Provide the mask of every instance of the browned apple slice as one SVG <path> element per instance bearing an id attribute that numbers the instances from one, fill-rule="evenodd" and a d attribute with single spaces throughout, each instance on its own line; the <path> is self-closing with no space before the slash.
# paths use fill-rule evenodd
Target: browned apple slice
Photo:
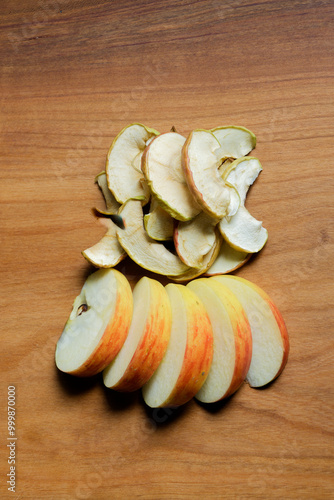
<path id="1" fill-rule="evenodd" d="M 164 356 L 159 366 L 149 381 L 142 388 L 143 398 L 147 405 L 154 408 L 159 407 L 178 406 L 187 402 L 199 391 L 206 379 L 211 365 L 213 353 L 213 336 L 211 324 L 206 311 L 202 303 L 192 291 L 183 285 L 169 284 L 165 287 L 171 303 L 172 315 L 172 323 L 170 340 Z"/>
<path id="2" fill-rule="evenodd" d="M 126 340 L 118 354 L 103 372 L 104 385 L 118 391 L 133 391 L 142 387 L 154 373 L 163 357 L 168 344 L 171 328 L 171 309 L 167 292 L 161 283 L 155 280 L 144 277 L 138 281 L 133 290 L 133 311 L 132 320 Z"/>

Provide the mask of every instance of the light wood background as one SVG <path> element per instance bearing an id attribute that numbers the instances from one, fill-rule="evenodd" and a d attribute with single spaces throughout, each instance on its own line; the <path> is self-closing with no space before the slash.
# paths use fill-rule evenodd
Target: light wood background
<path id="1" fill-rule="evenodd" d="M 1 404 L 0 497 L 22 499 L 270 499 L 313 499 L 334 497 L 333 466 L 333 201 L 333 2 L 326 0 L 259 1 L 173 0 L 95 0 L 1 0 L 0 6 L 1 258 Z M 96 242 L 103 232 L 90 212 L 92 206 L 103 203 L 93 177 L 104 168 L 106 153 L 115 135 L 127 124 L 137 121 L 167 132 L 173 124 L 182 134 L 194 129 L 233 124 L 246 126 L 255 132 L 259 143 L 254 153 L 263 164 L 263 172 L 248 196 L 247 207 L 269 230 L 269 241 L 261 254 L 238 272 L 266 290 L 281 310 L 291 336 L 291 354 L 282 377 L 264 390 L 253 390 L 245 384 L 228 402 L 207 407 L 193 401 L 173 413 L 148 411 L 138 393 L 124 396 L 103 389 L 100 377 L 81 381 L 56 373 L 53 349 L 85 278 L 92 271 L 79 252 Z M 16 385 L 17 434 L 16 493 L 7 493 L 8 464 L 6 402 L 8 385 Z M 133 283 L 142 271 L 124 263 L 119 267 Z"/>

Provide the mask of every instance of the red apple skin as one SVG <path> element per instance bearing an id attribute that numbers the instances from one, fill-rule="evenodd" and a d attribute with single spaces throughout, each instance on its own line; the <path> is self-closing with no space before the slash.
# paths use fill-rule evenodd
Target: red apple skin
<path id="1" fill-rule="evenodd" d="M 151 279 L 151 284 L 153 288 L 151 291 L 151 313 L 147 322 L 145 331 L 142 336 L 139 344 L 123 376 L 116 385 L 111 388 L 115 390 L 127 392 L 139 389 L 146 383 L 156 370 L 162 359 L 166 350 L 170 336 L 172 320 L 171 308 L 169 299 L 164 287 L 160 282 Z"/>
<path id="2" fill-rule="evenodd" d="M 118 353 L 124 343 L 131 323 L 133 307 L 133 301 L 131 287 L 128 281 L 123 274 L 118 271 L 114 270 L 115 275 L 118 283 L 118 290 L 114 314 L 111 318 L 101 338 L 99 343 L 88 359 L 76 370 L 69 373 L 73 375 L 81 377 L 86 377 L 95 375 L 103 370 L 114 358 Z"/>
<path id="3" fill-rule="evenodd" d="M 174 388 L 168 398 L 164 403 L 163 407 L 172 406 L 179 406 L 186 403 L 197 393 L 204 383 L 207 377 L 212 362 L 213 352 L 213 335 L 211 323 L 203 304 L 194 293 L 183 285 L 173 285 L 178 287 L 183 295 L 186 304 L 188 321 L 187 342 L 182 368 Z"/>
<path id="4" fill-rule="evenodd" d="M 277 307 L 270 297 L 259 287 L 253 283 L 248 281 L 243 278 L 238 277 L 238 279 L 244 282 L 249 286 L 251 286 L 254 290 L 258 292 L 261 297 L 267 302 L 275 318 L 279 328 L 282 337 L 283 349 L 283 356 L 281 365 L 274 379 L 276 379 L 282 372 L 288 360 L 289 353 L 290 347 L 289 337 L 286 325 L 282 315 Z"/>

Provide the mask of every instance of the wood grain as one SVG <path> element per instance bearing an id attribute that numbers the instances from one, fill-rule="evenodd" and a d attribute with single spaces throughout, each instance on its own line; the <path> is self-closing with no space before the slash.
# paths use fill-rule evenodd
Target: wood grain
<path id="1" fill-rule="evenodd" d="M 0 83 L 1 302 L 2 316 L 1 351 L 1 498 L 50 499 L 160 499 L 333 498 L 333 327 L 333 135 L 333 3 L 329 0 L 262 0 L 258 2 L 201 0 L 121 0 L 117 1 L 65 0 L 2 0 L 0 7 L 1 78 Z M 136 120 L 166 132 L 173 125 L 185 135 L 194 128 L 233 124 L 245 126 L 256 132 L 258 143 L 255 153 L 263 165 L 263 172 L 249 194 L 247 205 L 253 215 L 262 219 L 270 238 L 262 253 L 237 272 L 261 286 L 279 306 L 289 329 L 292 350 L 287 367 L 279 379 L 264 390 L 251 390 L 246 384 L 227 402 L 208 407 L 192 401 L 177 411 L 148 411 L 138 393 L 126 396 L 104 390 L 99 377 L 78 381 L 55 371 L 53 350 L 75 298 L 91 268 L 79 252 L 97 241 L 103 231 L 91 216 L 90 207 L 102 202 L 93 177 L 103 169 L 110 142 L 124 126 Z M 16 494 L 7 492 L 7 434 L 6 401 L 8 385 L 17 386 L 17 475 Z M 138 268 L 123 263 L 118 267 L 134 282 L 138 275 Z"/>

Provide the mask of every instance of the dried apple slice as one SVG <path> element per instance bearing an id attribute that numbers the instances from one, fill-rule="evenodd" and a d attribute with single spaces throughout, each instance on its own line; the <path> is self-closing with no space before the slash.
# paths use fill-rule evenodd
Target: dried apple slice
<path id="1" fill-rule="evenodd" d="M 211 365 L 213 353 L 213 334 L 211 324 L 206 311 L 202 303 L 192 291 L 183 285 L 169 284 L 165 287 L 170 300 L 172 313 L 172 322 L 170 340 L 163 358 L 156 371 L 147 383 L 142 388 L 143 397 L 146 404 L 151 407 L 179 406 L 187 402 L 199 391 L 206 379 Z"/>
<path id="2" fill-rule="evenodd" d="M 246 196 L 249 188 L 254 182 L 262 170 L 262 166 L 258 159 L 253 157 L 243 157 L 236 160 L 227 166 L 222 175 L 224 180 L 234 186 L 239 194 L 241 204 L 245 205 Z"/>
<path id="3" fill-rule="evenodd" d="M 213 329 L 213 361 L 207 379 L 195 397 L 200 401 L 206 403 L 212 403 L 232 395 L 244 381 L 248 372 L 251 361 L 252 351 L 252 339 L 250 326 L 245 313 L 238 299 L 227 287 L 216 281 L 207 278 L 191 281 L 188 286 L 202 301 L 207 312 Z"/>
<path id="4" fill-rule="evenodd" d="M 225 217 L 220 221 L 218 226 L 221 233 L 224 238 L 233 248 L 242 252 L 253 253 L 260 251 L 265 244 L 268 238 L 268 231 L 262 226 L 262 222 L 253 217 L 244 206 L 240 206 L 236 214 L 230 218 Z"/>
<path id="5" fill-rule="evenodd" d="M 98 185 L 103 195 L 106 205 L 106 209 L 102 210 L 95 207 L 96 212 L 105 215 L 116 214 L 120 207 L 120 205 L 115 198 L 109 189 L 108 185 L 107 178 L 105 170 L 96 176 L 95 181 Z"/>
<path id="6" fill-rule="evenodd" d="M 256 145 L 256 137 L 251 131 L 244 127 L 234 126 L 222 126 L 210 130 L 218 140 L 221 146 L 219 151 L 219 155 L 221 158 L 226 157 L 238 158 L 247 155 Z"/>
<path id="7" fill-rule="evenodd" d="M 217 257 L 211 267 L 206 271 L 205 276 L 211 276 L 229 273 L 239 268 L 243 265 L 248 261 L 252 254 L 236 250 L 233 248 L 224 240 L 221 245 L 219 253 Z"/>
<path id="8" fill-rule="evenodd" d="M 100 224 L 104 226 L 107 230 L 103 237 L 96 244 L 81 252 L 85 259 L 97 267 L 104 268 L 108 268 L 116 266 L 118 263 L 126 257 L 126 253 L 119 243 L 116 234 L 116 230 L 117 226 L 108 218 L 104 217 L 100 217 L 98 220 Z"/>
<path id="9" fill-rule="evenodd" d="M 269 383 L 279 376 L 287 363 L 289 351 L 289 339 L 287 329 L 281 314 L 276 306 L 270 298 L 263 290 L 253 283 L 245 279 L 234 276 L 217 276 L 208 279 L 213 280 L 217 280 L 230 289 L 236 296 L 240 302 L 248 318 L 252 332 L 253 346 L 252 358 L 249 370 L 246 379 L 251 387 L 261 387 Z"/>
<path id="10" fill-rule="evenodd" d="M 170 335 L 172 318 L 170 302 L 166 290 L 159 281 L 144 277 L 138 281 L 133 290 L 133 315 L 127 337 L 120 351 L 110 364 L 106 367 L 103 373 L 104 386 L 119 391 L 133 391 L 142 387 L 151 377 L 160 363 L 166 351 Z"/>
<path id="11" fill-rule="evenodd" d="M 182 169 L 181 154 L 182 148 L 186 140 L 183 136 L 175 132 L 171 132 L 162 134 L 155 138 L 145 150 L 142 159 L 142 169 L 151 191 L 157 198 L 160 204 L 173 218 L 183 221 L 189 220 L 195 217 L 201 210 L 189 189 Z"/>
<path id="12" fill-rule="evenodd" d="M 230 201 L 230 191 L 219 173 L 218 169 L 221 163 L 221 157 L 217 154 L 220 148 L 220 144 L 212 132 L 205 130 L 194 130 L 189 135 L 182 149 L 182 162 L 185 175 L 189 188 L 198 203 L 207 214 L 215 218 L 220 219 L 226 215 Z"/>
<path id="13" fill-rule="evenodd" d="M 142 182 L 144 175 L 137 169 L 138 159 L 138 155 L 143 152 L 149 140 L 160 133 L 155 130 L 147 127 L 139 123 L 134 123 L 124 128 L 117 136 L 114 140 L 110 148 L 107 156 L 106 169 L 107 179 L 109 188 L 118 202 L 122 204 L 131 198 L 141 199 L 144 203 L 148 201 L 149 197 L 149 190 L 147 184 Z"/>
<path id="14" fill-rule="evenodd" d="M 177 276 L 186 272 L 190 268 L 182 262 L 178 256 L 167 250 L 163 244 L 150 238 L 144 229 L 142 208 L 140 200 L 128 200 L 121 208 L 119 212 L 123 220 L 125 229 L 117 228 L 116 233 L 120 244 L 131 258 L 134 261 L 143 268 L 158 274 Z"/>
<path id="15" fill-rule="evenodd" d="M 183 282 L 191 280 L 195 278 L 204 274 L 212 265 L 218 256 L 222 240 L 221 236 L 218 229 L 216 227 L 216 238 L 215 243 L 209 252 L 204 256 L 201 267 L 197 268 L 190 268 L 185 272 L 177 276 L 167 276 L 171 279 L 176 282 Z"/>
<path id="16" fill-rule="evenodd" d="M 173 239 L 174 225 L 174 220 L 169 213 L 164 210 L 159 204 L 154 196 L 151 197 L 150 212 L 144 216 L 144 224 L 146 231 L 150 237 L 156 240 L 161 241 L 165 241 Z"/>
<path id="17" fill-rule="evenodd" d="M 214 219 L 203 212 L 202 212 L 190 221 L 184 222 L 178 222 L 174 231 L 174 240 L 175 248 L 181 260 L 190 267 L 197 268 L 202 268 L 204 256 L 208 254 L 216 242 L 216 233 L 217 219 Z"/>

